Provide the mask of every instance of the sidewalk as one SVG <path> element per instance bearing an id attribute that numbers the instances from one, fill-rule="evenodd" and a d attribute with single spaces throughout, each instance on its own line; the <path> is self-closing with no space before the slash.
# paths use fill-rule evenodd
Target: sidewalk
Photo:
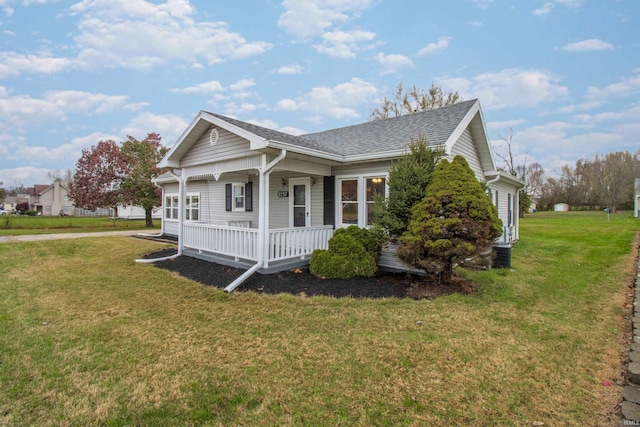
<path id="1" fill-rule="evenodd" d="M 44 234 L 21 235 L 15 236 L 0 236 L 0 243 L 18 242 L 39 241 L 66 239 L 93 237 L 120 236 L 135 236 L 141 233 L 145 235 L 145 230 L 127 230 L 125 231 L 88 232 L 74 233 Z M 151 234 L 157 230 L 151 230 Z"/>

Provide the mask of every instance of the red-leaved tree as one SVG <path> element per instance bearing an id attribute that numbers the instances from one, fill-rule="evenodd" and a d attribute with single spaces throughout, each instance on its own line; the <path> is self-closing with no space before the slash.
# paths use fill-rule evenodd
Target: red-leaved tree
<path id="1" fill-rule="evenodd" d="M 127 168 L 126 159 L 115 140 L 102 141 L 88 149 L 83 149 L 82 154 L 76 165 L 76 169 L 71 186 L 69 195 L 76 207 L 92 210 L 99 208 L 111 208 L 115 209 L 122 200 L 120 185 L 124 178 Z"/>

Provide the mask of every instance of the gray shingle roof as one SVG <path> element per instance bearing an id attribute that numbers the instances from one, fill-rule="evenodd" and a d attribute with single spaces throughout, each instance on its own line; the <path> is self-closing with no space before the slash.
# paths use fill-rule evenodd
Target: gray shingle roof
<path id="1" fill-rule="evenodd" d="M 342 154 L 342 153 L 334 151 L 329 147 L 320 144 L 312 139 L 307 138 L 304 136 L 296 136 L 264 127 L 213 113 L 207 113 L 231 124 L 265 139 L 303 147 L 333 154 Z"/>
<path id="2" fill-rule="evenodd" d="M 314 133 L 296 136 L 263 127 L 216 114 L 210 113 L 214 116 L 247 131 L 271 141 L 276 141 L 329 153 L 347 156 L 361 154 L 368 154 L 404 150 L 411 138 L 415 139 L 422 135 L 426 136 L 429 145 L 435 146 L 444 144 L 470 110 L 477 100 L 471 100 L 433 110 L 380 120 Z"/>

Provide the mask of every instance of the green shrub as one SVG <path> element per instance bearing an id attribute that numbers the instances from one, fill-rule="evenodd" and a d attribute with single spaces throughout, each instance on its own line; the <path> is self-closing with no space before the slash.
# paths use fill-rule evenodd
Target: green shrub
<path id="1" fill-rule="evenodd" d="M 377 234 L 370 230 L 365 228 L 360 228 L 354 225 L 348 226 L 350 227 L 337 229 L 334 233 L 332 238 L 343 235 L 348 235 L 353 237 L 364 247 L 365 251 L 377 261 L 379 258 L 382 245 L 382 239 Z M 331 249 L 331 239 L 329 242 Z"/>
<path id="2" fill-rule="evenodd" d="M 380 253 L 381 243 L 375 234 L 366 229 L 361 229 L 355 226 L 336 230 L 329 242 L 329 250 L 314 250 L 310 260 L 310 272 L 317 277 L 346 279 L 358 276 L 371 277 L 377 272 L 377 261 Z"/>
<path id="3" fill-rule="evenodd" d="M 36 216 L 37 214 L 37 212 L 32 210 L 27 210 L 26 212 L 25 210 L 25 215 L 30 216 Z"/>

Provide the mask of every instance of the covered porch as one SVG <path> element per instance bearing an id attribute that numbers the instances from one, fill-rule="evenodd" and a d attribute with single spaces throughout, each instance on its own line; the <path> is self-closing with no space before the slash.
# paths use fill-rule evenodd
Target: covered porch
<path id="1" fill-rule="evenodd" d="M 333 226 L 297 227 L 278 229 L 268 229 L 267 234 L 267 241 L 264 247 L 264 253 L 260 257 L 259 229 L 234 226 L 225 226 L 193 223 L 184 225 L 183 236 L 183 246 L 186 253 L 195 257 L 215 261 L 222 264 L 237 267 L 247 267 L 262 260 L 262 266 L 259 272 L 266 273 L 272 273 L 307 263 L 309 258 L 315 249 L 327 249 L 328 241 L 333 233 Z"/>
<path id="2" fill-rule="evenodd" d="M 331 166 L 299 158 L 290 158 L 284 149 L 276 155 L 261 154 L 207 164 L 174 169 L 167 178 L 178 184 L 177 188 L 165 185 L 165 217 L 163 232 L 178 236 L 179 253 L 236 267 L 248 268 L 261 273 L 271 273 L 306 264 L 315 249 L 326 249 L 334 228 L 333 221 L 328 223 L 324 214 L 325 202 L 325 177 L 331 174 Z M 332 185 L 326 187 L 328 192 L 333 194 L 334 189 Z"/>

